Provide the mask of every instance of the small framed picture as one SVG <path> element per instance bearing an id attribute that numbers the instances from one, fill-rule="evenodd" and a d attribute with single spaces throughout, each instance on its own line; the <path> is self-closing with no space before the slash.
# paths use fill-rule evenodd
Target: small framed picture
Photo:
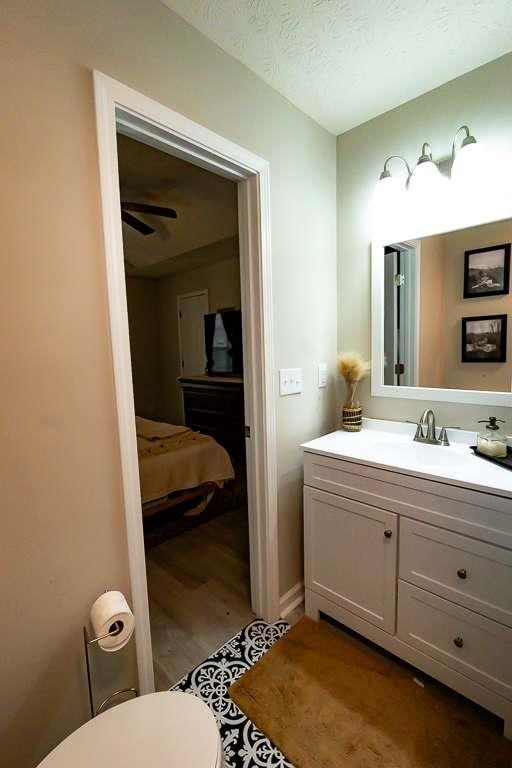
<path id="1" fill-rule="evenodd" d="M 509 280 L 511 244 L 509 243 L 465 251 L 464 276 L 464 299 L 509 294 Z"/>
<path id="2" fill-rule="evenodd" d="M 507 314 L 487 316 L 462 317 L 462 362 L 501 363 L 506 361 L 507 325 Z"/>

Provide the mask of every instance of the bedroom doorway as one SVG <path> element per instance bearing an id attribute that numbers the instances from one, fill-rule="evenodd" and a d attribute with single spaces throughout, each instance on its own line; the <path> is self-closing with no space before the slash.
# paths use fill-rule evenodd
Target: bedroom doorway
<path id="1" fill-rule="evenodd" d="M 125 275 L 138 459 L 155 687 L 166 691 L 255 618 L 251 603 L 246 457 L 243 336 L 237 183 L 118 132 L 117 147 Z"/>
<path id="2" fill-rule="evenodd" d="M 121 219 L 116 140 L 118 133 L 188 161 L 236 184 L 238 210 L 244 381 L 244 437 L 247 460 L 248 531 L 250 558 L 251 605 L 255 614 L 269 621 L 280 618 L 277 551 L 277 496 L 272 321 L 271 271 L 269 227 L 270 216 L 267 162 L 139 93 L 95 71 L 94 79 L 110 322 L 117 409 L 132 598 L 136 624 L 137 660 L 141 693 L 154 691 L 154 682 L 138 469 L 135 415 L 131 372 Z M 124 222 L 141 211 L 132 208 L 122 212 Z"/>

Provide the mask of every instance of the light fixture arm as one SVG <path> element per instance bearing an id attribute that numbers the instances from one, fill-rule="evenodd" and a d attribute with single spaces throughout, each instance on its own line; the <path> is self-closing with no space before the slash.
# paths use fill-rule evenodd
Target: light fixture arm
<path id="1" fill-rule="evenodd" d="M 462 141 L 461 148 L 462 148 L 470 144 L 476 143 L 476 139 L 474 137 L 470 132 L 468 125 L 461 125 L 457 130 L 454 136 L 452 144 L 451 164 L 452 166 L 455 159 L 456 149 L 456 145 L 457 139 L 461 131 L 464 131 L 466 135 Z"/>
<path id="2" fill-rule="evenodd" d="M 389 162 L 394 159 L 398 159 L 403 162 L 407 170 L 407 184 L 409 180 L 411 175 L 411 169 L 407 161 L 404 157 L 397 155 L 393 155 L 388 157 L 385 161 L 384 166 L 379 178 L 381 180 L 387 178 L 391 176 L 391 174 L 387 167 Z"/>
<path id="3" fill-rule="evenodd" d="M 433 162 L 432 154 L 432 150 L 431 146 L 429 142 L 424 142 L 422 146 L 421 155 L 417 161 L 417 165 L 426 162 Z"/>

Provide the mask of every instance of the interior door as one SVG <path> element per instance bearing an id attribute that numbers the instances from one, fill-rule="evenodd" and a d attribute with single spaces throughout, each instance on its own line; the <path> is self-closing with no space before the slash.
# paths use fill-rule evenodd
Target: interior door
<path id="1" fill-rule="evenodd" d="M 398 350 L 398 315 L 396 279 L 398 264 L 398 251 L 390 246 L 385 248 L 384 268 L 384 385 L 396 385 L 398 381 L 397 372 Z"/>
<path id="2" fill-rule="evenodd" d="M 384 385 L 417 386 L 416 360 L 417 354 L 417 254 L 415 246 L 408 244 L 385 246 L 384 267 Z"/>
<path id="3" fill-rule="evenodd" d="M 204 327 L 204 316 L 209 311 L 207 290 L 203 290 L 178 296 L 178 315 L 180 350 L 180 364 L 182 376 L 204 375 L 206 368 L 206 361 Z"/>

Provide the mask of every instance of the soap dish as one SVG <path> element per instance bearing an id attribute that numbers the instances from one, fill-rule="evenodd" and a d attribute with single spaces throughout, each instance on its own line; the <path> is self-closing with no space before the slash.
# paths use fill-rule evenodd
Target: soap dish
<path id="1" fill-rule="evenodd" d="M 489 461 L 499 465 L 507 469 L 512 470 L 512 450 L 510 446 L 507 446 L 507 456 L 499 458 L 497 457 L 492 457 L 482 454 L 477 451 L 477 446 L 470 446 L 470 449 L 480 458 L 485 459 Z"/>

